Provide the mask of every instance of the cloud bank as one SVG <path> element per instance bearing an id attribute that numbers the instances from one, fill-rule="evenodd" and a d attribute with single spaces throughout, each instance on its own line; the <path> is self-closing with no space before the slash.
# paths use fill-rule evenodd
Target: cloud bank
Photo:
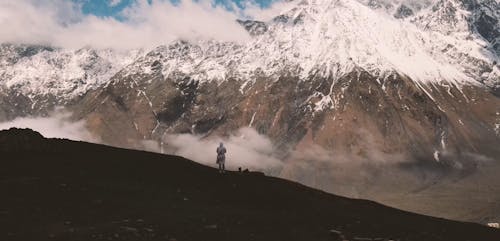
<path id="1" fill-rule="evenodd" d="M 361 170 L 368 169 L 373 170 L 390 166 L 395 166 L 410 161 L 403 153 L 390 154 L 384 153 L 376 148 L 368 137 L 362 152 L 358 153 L 337 150 L 332 151 L 315 144 L 310 144 L 301 147 L 284 150 L 277 150 L 271 139 L 267 136 L 259 133 L 253 128 L 243 127 L 227 137 L 213 136 L 206 137 L 201 135 L 185 134 L 165 134 L 160 144 L 156 141 L 147 140 L 142 142 L 144 150 L 178 155 L 210 166 L 215 166 L 216 149 L 221 141 L 228 149 L 226 165 L 234 171 L 239 167 L 255 170 L 264 171 L 269 174 L 300 180 L 304 183 L 317 184 L 312 179 L 319 178 L 320 172 L 329 177 L 333 172 L 338 177 L 352 177 L 353 172 L 357 172 L 354 179 L 372 177 L 370 171 L 364 174 Z"/>
<path id="2" fill-rule="evenodd" d="M 245 42 L 249 40 L 250 36 L 235 20 L 242 18 L 269 19 L 283 7 L 283 3 L 277 2 L 265 8 L 261 7 L 254 1 L 243 1 L 243 8 L 238 7 L 234 2 L 226 1 L 224 5 L 216 3 L 212 0 L 179 0 L 174 4 L 168 0 L 138 0 L 118 13 L 116 17 L 100 17 L 82 14 L 82 4 L 77 2 L 62 0 L 17 0 L 15 1 L 0 1 L 0 43 L 16 43 L 49 45 L 66 48 L 80 48 L 86 46 L 97 48 L 132 49 L 139 48 L 152 48 L 179 39 L 195 41 L 214 39 L 220 41 Z M 122 1 L 116 0 L 110 0 L 106 3 L 111 6 L 115 6 Z"/>
<path id="3" fill-rule="evenodd" d="M 17 118 L 11 121 L 0 123 L 0 130 L 9 129 L 13 127 L 22 128 L 28 128 L 37 131 L 47 138 L 65 138 L 73 140 L 92 142 L 99 142 L 99 139 L 93 136 L 87 129 L 84 121 L 70 121 L 71 113 L 59 110 L 58 110 L 47 117 L 27 117 Z"/>
<path id="4" fill-rule="evenodd" d="M 163 139 L 163 152 L 182 156 L 203 164 L 214 166 L 216 161 L 216 149 L 221 141 L 223 142 L 228 151 L 226 155 L 226 164 L 227 168 L 234 170 L 241 166 L 244 169 L 248 168 L 252 170 L 270 171 L 281 168 L 283 164 L 275 155 L 275 151 L 271 140 L 267 137 L 258 133 L 254 129 L 248 128 L 241 128 L 233 134 L 228 137 L 216 137 L 204 138 L 200 136 L 188 134 L 169 135 L 165 135 Z"/>
<path id="5" fill-rule="evenodd" d="M 371 145 L 365 145 L 363 153 L 344 152 L 337 150 L 328 150 L 313 144 L 288 150 L 277 150 L 269 137 L 258 133 L 254 128 L 242 128 L 232 134 L 224 137 L 216 136 L 207 137 L 188 134 L 166 134 L 162 140 L 161 145 L 158 141 L 150 140 L 141 141 L 144 150 L 178 155 L 209 166 L 215 167 L 216 149 L 220 142 L 224 143 L 227 148 L 226 165 L 229 170 L 235 170 L 239 167 L 253 171 L 262 171 L 267 174 L 297 181 L 301 183 L 335 193 L 357 198 L 372 197 L 393 191 L 402 192 L 423 187 L 444 180 L 446 176 L 459 177 L 473 173 L 479 165 L 494 162 L 479 155 L 467 154 L 467 160 L 462 163 L 470 166 L 454 166 L 453 172 L 438 172 L 425 169 L 401 169 L 400 164 L 412 164 L 411 160 L 403 153 L 390 154 L 381 152 Z M 93 142 L 101 142 L 86 128 L 84 120 L 78 121 L 71 120 L 71 113 L 61 110 L 57 110 L 47 117 L 30 117 L 18 118 L 12 121 L 0 123 L 0 130 L 13 127 L 33 129 L 50 138 L 63 138 Z M 373 142 L 367 134 L 367 144 Z"/>
<path id="6" fill-rule="evenodd" d="M 144 141 L 143 145 L 146 150 L 178 155 L 209 166 L 215 167 L 216 151 L 219 142 L 223 142 L 227 148 L 226 165 L 229 170 L 237 170 L 238 167 L 247 168 L 253 171 L 262 171 L 268 174 L 299 182 L 303 184 L 350 197 L 363 198 L 384 195 L 393 191 L 398 192 L 405 192 L 425 187 L 450 178 L 461 178 L 475 172 L 479 166 L 490 162 L 483 157 L 468 155 L 466 159 L 462 160 L 457 156 L 450 156 L 449 164 L 443 163 L 441 169 L 437 170 L 435 165 L 427 166 L 412 158 L 411 153 L 400 152 L 392 153 L 387 153 L 379 149 L 370 133 L 360 130 L 364 135 L 364 142 L 360 142 L 358 147 L 351 150 L 334 149 L 327 149 L 312 143 L 297 146 L 287 150 L 277 150 L 271 139 L 251 128 L 243 128 L 226 137 L 214 136 L 207 137 L 189 134 L 169 134 L 164 136 L 162 146 L 156 141 Z M 433 159 L 428 162 L 433 163 Z"/>

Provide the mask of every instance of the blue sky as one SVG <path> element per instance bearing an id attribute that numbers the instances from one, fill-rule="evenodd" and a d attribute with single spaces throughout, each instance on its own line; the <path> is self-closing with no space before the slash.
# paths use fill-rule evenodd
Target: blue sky
<path id="1" fill-rule="evenodd" d="M 111 4 L 112 0 L 71 0 L 82 4 L 82 9 L 83 13 L 88 15 L 103 16 L 108 16 L 115 17 L 120 11 L 134 3 L 137 0 L 116 0 L 117 4 L 112 6 Z M 243 6 L 242 2 L 246 0 L 215 0 L 215 4 L 226 5 L 230 1 L 235 2 L 238 6 L 242 7 Z M 253 1 L 263 8 L 269 6 L 274 0 L 256 0 Z M 177 2 L 180 0 L 169 0 L 172 2 Z"/>

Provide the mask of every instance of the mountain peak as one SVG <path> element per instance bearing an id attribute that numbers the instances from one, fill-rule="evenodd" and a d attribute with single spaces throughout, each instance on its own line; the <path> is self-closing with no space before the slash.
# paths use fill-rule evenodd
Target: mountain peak
<path id="1" fill-rule="evenodd" d="M 420 28 L 418 24 L 407 21 L 400 21 L 386 14 L 372 9 L 356 1 L 350 0 L 327 1 L 323 0 L 300 1 L 296 7 L 274 19 L 270 24 L 268 32 L 262 36 L 258 36 L 258 42 L 266 42 L 266 51 L 279 48 L 282 53 L 279 57 L 287 56 L 282 61 L 292 62 L 291 65 L 299 66 L 303 76 L 307 76 L 314 70 L 323 68 L 332 69 L 332 65 L 338 64 L 342 66 L 358 66 L 372 73 L 393 71 L 403 73 L 416 80 L 427 81 L 445 80 L 472 83 L 476 82 L 485 71 L 480 65 L 490 65 L 497 60 L 497 56 L 484 50 L 486 45 L 479 39 L 468 39 L 462 36 L 468 35 L 467 29 L 454 25 L 455 30 L 460 30 L 462 35 L 444 35 L 428 27 Z M 474 59 L 475 64 L 470 63 L 466 66 L 456 60 L 456 56 L 467 56 Z M 327 71 L 326 75 L 336 75 L 332 71 Z M 272 54 L 266 58 L 274 58 Z M 435 23 L 438 24 L 440 20 L 436 19 Z M 269 47 L 278 44 L 279 46 Z"/>

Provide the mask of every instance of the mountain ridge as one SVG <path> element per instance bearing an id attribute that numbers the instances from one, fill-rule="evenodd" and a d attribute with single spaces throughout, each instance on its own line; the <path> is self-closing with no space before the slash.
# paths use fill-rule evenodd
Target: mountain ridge
<path id="1" fill-rule="evenodd" d="M 427 81 L 436 81 L 442 79 L 452 82 L 468 80 L 464 83 L 473 84 L 476 80 L 492 88 L 499 88 L 498 54 L 487 50 L 490 46 L 494 46 L 499 33 L 494 32 L 498 24 L 499 6 L 495 1 L 481 1 L 475 5 L 471 3 L 467 4 L 455 0 L 435 1 L 411 19 L 398 21 L 371 9 L 375 1 L 363 4 L 353 0 L 331 1 L 297 1 L 295 7 L 268 22 L 259 22 L 258 32 L 249 43 L 243 45 L 210 41 L 195 42 L 190 50 L 178 42 L 168 46 L 169 50 L 189 55 L 193 59 L 170 55 L 175 61 L 160 62 L 164 68 L 164 75 L 168 78 L 170 68 L 181 74 L 199 80 L 220 80 L 232 77 L 252 81 L 258 73 L 258 68 L 268 77 L 285 72 L 294 73 L 294 67 L 303 80 L 318 73 L 325 77 L 329 75 L 346 74 L 352 70 L 353 66 L 357 66 L 382 77 L 392 71 L 407 75 L 414 80 Z M 54 94 L 64 99 L 80 96 L 91 88 L 96 88 L 106 83 L 120 69 L 133 62 L 140 56 L 144 56 L 141 50 L 134 50 L 124 54 L 116 51 L 83 49 L 67 53 L 62 50 L 39 47 L 37 51 L 19 58 L 20 65 L 3 60 L 5 70 L 1 73 L 4 85 L 8 88 L 20 87 L 25 95 L 31 92 L 36 95 Z M 487 24 L 481 25 L 492 37 L 482 35 L 478 33 L 480 28 L 468 22 L 486 18 L 493 19 Z M 3 44 L 2 55 L 8 58 L 13 55 L 11 46 Z M 57 73 L 53 76 L 44 76 L 43 72 L 48 73 L 61 67 L 65 72 Z M 161 47 L 148 54 L 161 54 L 165 47 Z M 56 83 L 52 78 L 63 79 L 67 86 Z M 480 16 L 489 16 L 468 18 L 476 12 Z M 61 90 L 51 94 L 50 89 Z M 79 85 L 71 84 L 75 81 L 81 81 Z M 348 25 L 350 29 L 345 29 L 342 25 Z M 98 64 L 91 62 L 97 58 Z M 493 41 L 487 44 L 482 40 Z M 57 62 L 65 65 L 58 67 Z M 277 47 L 273 45 L 282 41 Z M 67 54 L 73 55 L 69 60 Z M 98 68 L 106 68 L 104 72 Z M 455 10 L 445 10 L 449 7 Z M 472 7 L 477 5 L 486 7 Z M 310 32 L 305 29 L 315 30 Z"/>

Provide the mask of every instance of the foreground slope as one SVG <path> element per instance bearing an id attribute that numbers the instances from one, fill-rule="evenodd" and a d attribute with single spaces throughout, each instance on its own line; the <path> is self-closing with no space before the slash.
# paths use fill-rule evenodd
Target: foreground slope
<path id="1" fill-rule="evenodd" d="M 0 240 L 239 240 L 335 240 L 334 230 L 340 231 L 351 240 L 362 238 L 377 238 L 399 240 L 500 240 L 500 231 L 476 224 L 456 222 L 400 211 L 369 201 L 344 198 L 319 191 L 291 182 L 254 173 L 229 173 L 221 176 L 213 169 L 179 157 L 162 155 L 57 139 L 45 139 L 37 133 L 29 130 L 12 129 L 0 132 L 0 190 L 2 194 L 0 201 Z"/>
<path id="2" fill-rule="evenodd" d="M 500 183 L 497 175 L 500 165 L 500 63 L 498 56 L 500 43 L 500 4 L 495 0 L 290 0 L 273 18 L 238 21 L 252 35 L 247 42 L 239 43 L 202 39 L 194 41 L 180 40 L 145 50 L 116 51 L 87 48 L 72 50 L 53 47 L 10 44 L 0 44 L 0 121 L 10 121 L 19 117 L 49 115 L 56 106 L 62 106 L 73 113 L 72 119 L 85 122 L 89 131 L 106 144 L 128 148 L 145 149 L 154 141 L 160 146 L 159 151 L 175 153 L 170 135 L 188 134 L 210 138 L 226 137 L 237 134 L 240 129 L 249 127 L 270 138 L 279 158 L 285 163 L 277 175 L 345 196 L 367 198 L 410 211 L 464 221 L 485 222 L 500 220 L 500 204 Z M 324 158 L 296 156 L 318 147 L 329 153 Z M 475 199 L 463 200 L 472 192 Z"/>

